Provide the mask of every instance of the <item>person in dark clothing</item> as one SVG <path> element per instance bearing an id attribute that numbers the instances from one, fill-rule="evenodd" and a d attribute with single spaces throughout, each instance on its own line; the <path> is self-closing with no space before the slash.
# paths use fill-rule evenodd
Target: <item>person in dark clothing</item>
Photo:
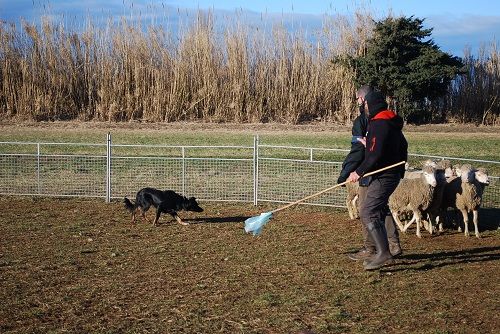
<path id="1" fill-rule="evenodd" d="M 348 181 L 356 183 L 365 173 L 407 160 L 407 154 L 408 144 L 402 132 L 403 122 L 402 118 L 388 108 L 383 95 L 379 92 L 374 91 L 368 93 L 365 98 L 365 105 L 369 120 L 368 127 L 364 160 L 348 177 Z M 385 224 L 385 219 L 388 212 L 388 201 L 390 196 L 396 188 L 404 174 L 404 166 L 402 165 L 373 175 L 366 190 L 366 194 L 360 212 L 361 220 L 375 245 L 376 253 L 364 261 L 364 269 L 369 270 L 377 269 L 392 260 Z"/>
<path id="2" fill-rule="evenodd" d="M 364 99 L 367 93 L 373 91 L 373 87 L 366 85 L 359 88 L 356 93 L 356 97 L 358 101 L 358 105 L 360 109 L 360 114 L 355 119 L 353 123 L 352 131 L 351 147 L 350 151 L 344 160 L 340 174 L 337 181 L 339 183 L 345 182 L 351 172 L 355 170 L 360 165 L 364 158 L 365 147 L 363 144 L 362 139 L 366 137 L 368 122 L 367 114 L 364 111 Z"/>
<path id="3" fill-rule="evenodd" d="M 365 149 L 364 140 L 367 134 L 368 120 L 368 116 L 365 112 L 365 108 L 364 104 L 366 95 L 374 90 L 370 85 L 363 85 L 356 92 L 356 97 L 360 111 L 360 115 L 354 120 L 352 130 L 351 150 L 346 157 L 342 165 L 342 169 L 337 182 L 340 183 L 346 181 L 350 173 L 356 169 L 364 161 Z M 389 243 L 390 251 L 393 256 L 399 256 L 402 252 L 399 240 L 399 236 L 395 222 L 391 215 L 389 210 L 387 210 L 385 222 Z M 355 253 L 347 254 L 351 260 L 364 260 L 376 253 L 375 245 L 373 241 L 369 236 L 364 224 L 362 224 L 362 229 L 364 245 L 362 249 Z M 358 197 L 358 206 L 362 207 L 366 194 L 366 187 L 364 182 L 360 182 Z"/>

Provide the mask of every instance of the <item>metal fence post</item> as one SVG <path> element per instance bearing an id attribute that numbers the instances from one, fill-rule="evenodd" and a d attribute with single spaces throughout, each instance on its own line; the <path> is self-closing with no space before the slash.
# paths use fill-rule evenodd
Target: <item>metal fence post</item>
<path id="1" fill-rule="evenodd" d="M 37 143 L 37 185 L 38 193 L 40 196 L 41 192 L 40 175 L 40 143 Z"/>
<path id="2" fill-rule="evenodd" d="M 182 194 L 186 195 L 186 183 L 185 176 L 186 172 L 185 159 L 185 148 L 184 146 L 180 149 L 182 149 Z"/>
<path id="3" fill-rule="evenodd" d="M 107 151 L 106 160 L 107 164 L 106 165 L 106 202 L 109 203 L 111 198 L 111 136 L 110 132 L 108 132 L 107 137 L 106 147 Z"/>
<path id="4" fill-rule="evenodd" d="M 258 135 L 254 137 L 253 168 L 254 198 L 254 205 L 258 205 L 258 187 L 259 167 L 259 162 L 258 164 L 259 156 L 259 139 Z"/>

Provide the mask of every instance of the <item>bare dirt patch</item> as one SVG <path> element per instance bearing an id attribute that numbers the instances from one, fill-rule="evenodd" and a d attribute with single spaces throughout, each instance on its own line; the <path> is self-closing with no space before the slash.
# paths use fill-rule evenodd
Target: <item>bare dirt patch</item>
<path id="1" fill-rule="evenodd" d="M 345 255 L 360 247 L 359 222 L 347 220 L 345 211 L 312 207 L 297 207 L 281 212 L 265 227 L 262 235 L 256 238 L 243 232 L 243 220 L 275 206 L 205 203 L 205 213 L 180 213 L 192 225 L 183 227 L 163 217 L 158 228 L 145 223 L 130 225 L 128 214 L 119 202 L 108 204 L 101 200 L 55 199 L 2 196 L 0 220 L 0 333 L 88 332 L 97 333 L 294 333 L 307 328 L 317 333 L 494 333 L 498 328 L 500 236 L 498 229 L 498 211 L 482 211 L 482 239 L 466 238 L 460 233 L 450 230 L 438 236 L 425 235 L 419 240 L 412 232 L 401 236 L 405 254 L 395 264 L 374 272 L 364 272 L 361 264 L 350 261 Z"/>

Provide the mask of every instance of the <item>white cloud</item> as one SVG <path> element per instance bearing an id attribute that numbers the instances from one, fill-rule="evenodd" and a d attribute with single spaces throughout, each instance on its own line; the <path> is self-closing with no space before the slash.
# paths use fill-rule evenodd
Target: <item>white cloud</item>
<path id="1" fill-rule="evenodd" d="M 429 16 L 425 21 L 434 27 L 434 33 L 445 36 L 447 35 L 470 34 L 474 34 L 480 32 L 491 36 L 495 34 L 495 32 L 500 32 L 500 16 L 493 16 L 466 15 L 458 17 L 442 16 Z"/>
<path id="2" fill-rule="evenodd" d="M 492 42 L 500 40 L 500 16 L 463 15 L 461 16 L 429 16 L 425 21 L 426 27 L 433 27 L 432 37 L 439 46 L 444 50 L 458 56 L 462 56 L 465 47 L 470 47 L 473 54 L 478 53 L 480 46 L 486 46 Z"/>

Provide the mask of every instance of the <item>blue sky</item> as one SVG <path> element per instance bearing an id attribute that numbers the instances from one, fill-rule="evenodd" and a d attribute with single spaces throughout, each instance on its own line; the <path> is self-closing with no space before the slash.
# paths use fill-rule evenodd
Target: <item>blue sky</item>
<path id="1" fill-rule="evenodd" d="M 142 18 L 153 23 L 166 17 L 171 24 L 176 24 L 182 15 L 193 15 L 198 10 L 212 9 L 216 17 L 228 17 L 236 15 L 244 15 L 247 21 L 262 21 L 262 17 L 271 20 L 278 18 L 282 21 L 288 21 L 309 31 L 320 29 L 324 15 L 352 14 L 357 7 L 370 8 L 373 15 L 377 18 L 383 18 L 389 13 L 408 16 L 413 15 L 419 18 L 425 18 L 425 25 L 434 29 L 432 35 L 434 40 L 442 50 L 458 56 L 463 56 L 463 50 L 467 45 L 476 54 L 481 44 L 486 45 L 493 41 L 500 41 L 500 1 L 492 0 L 385 0 L 340 0 L 334 1 L 308 0 L 304 1 L 224 0 L 198 0 L 194 1 L 184 0 L 110 0 L 106 1 L 90 0 L 0 0 L 0 20 L 19 23 L 21 17 L 30 22 L 36 22 L 41 15 L 49 13 L 67 22 L 79 21 L 86 17 L 106 19 L 110 17 L 131 16 L 140 14 Z"/>

